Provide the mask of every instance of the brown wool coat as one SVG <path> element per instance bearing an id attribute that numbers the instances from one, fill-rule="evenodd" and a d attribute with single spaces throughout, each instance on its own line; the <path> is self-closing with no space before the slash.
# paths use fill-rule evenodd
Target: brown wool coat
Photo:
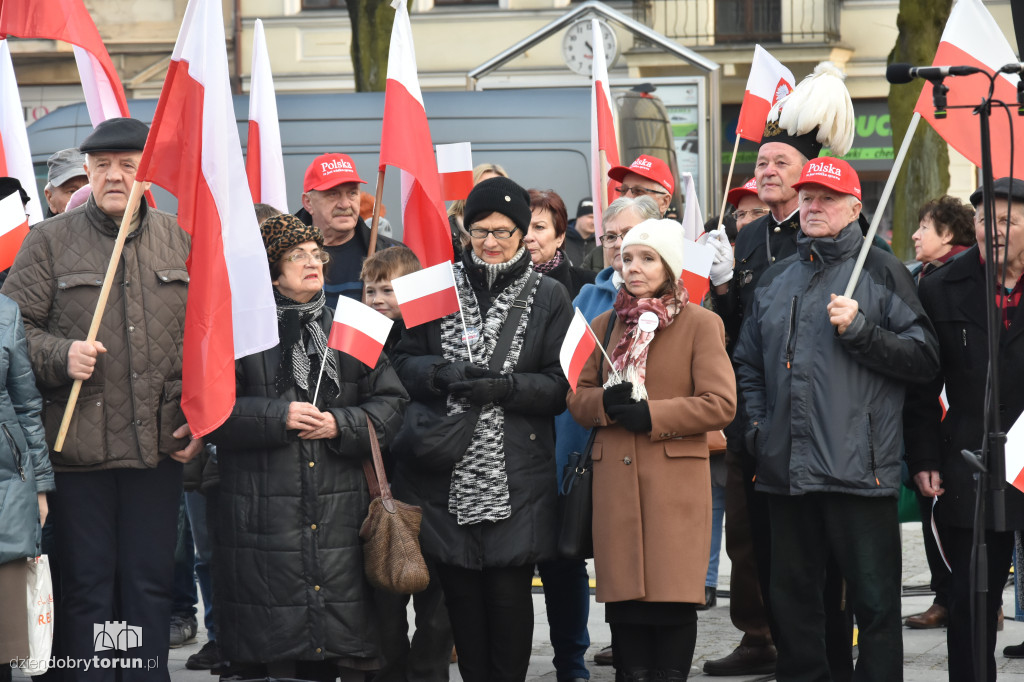
<path id="1" fill-rule="evenodd" d="M 593 521 L 597 598 L 602 603 L 628 600 L 703 603 L 711 533 L 711 489 L 706 432 L 725 427 L 733 418 L 736 405 L 735 377 L 725 349 L 724 326 L 717 315 L 689 302 L 669 327 L 658 332 L 649 348 L 646 381 L 653 428 L 650 434 L 634 433 L 612 423 L 602 407 L 602 385 L 608 369 L 597 348 L 583 370 L 577 393 L 568 395 L 568 406 L 575 419 L 585 426 L 600 426 L 594 442 Z M 612 313 L 605 313 L 592 322 L 595 335 L 602 340 Z M 616 319 L 608 348 L 614 348 L 624 331 L 624 324 Z"/>

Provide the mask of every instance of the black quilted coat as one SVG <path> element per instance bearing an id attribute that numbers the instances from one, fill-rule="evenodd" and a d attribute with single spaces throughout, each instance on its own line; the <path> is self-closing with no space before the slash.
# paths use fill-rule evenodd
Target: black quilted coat
<path id="1" fill-rule="evenodd" d="M 262 663 L 275 661 L 371 659 L 377 656 L 376 630 L 370 589 L 365 579 L 358 530 L 366 515 L 369 497 L 361 460 L 371 454 L 365 416 L 372 419 L 383 447 L 389 442 L 401 425 L 407 395 L 385 355 L 372 371 L 349 356 L 337 353 L 341 378 L 341 394 L 327 409 L 338 422 L 340 436 L 331 440 L 302 440 L 284 426 L 289 402 L 309 398 L 294 387 L 279 395 L 274 383 L 281 356 L 280 346 L 237 361 L 237 401 L 231 416 L 210 438 L 218 447 L 220 485 L 214 562 L 218 615 L 218 642 L 226 658 L 235 662 Z M 322 323 L 325 332 L 330 330 L 332 315 L 325 307 Z"/>

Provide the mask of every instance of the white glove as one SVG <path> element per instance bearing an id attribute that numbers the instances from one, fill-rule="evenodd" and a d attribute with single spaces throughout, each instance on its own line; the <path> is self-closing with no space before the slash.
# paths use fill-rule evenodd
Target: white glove
<path id="1" fill-rule="evenodd" d="M 730 281 L 733 277 L 734 257 L 733 249 L 724 230 L 715 229 L 709 232 L 707 244 L 714 249 L 714 257 L 710 272 L 710 278 L 712 285 L 717 287 Z"/>

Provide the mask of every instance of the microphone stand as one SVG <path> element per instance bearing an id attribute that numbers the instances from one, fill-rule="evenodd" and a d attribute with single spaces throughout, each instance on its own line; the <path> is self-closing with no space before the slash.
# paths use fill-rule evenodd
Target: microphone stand
<path id="1" fill-rule="evenodd" d="M 994 532 L 1006 532 L 1005 513 L 1006 482 L 1005 469 L 1005 434 L 1001 428 L 999 416 L 1000 394 L 999 358 L 1000 338 L 1003 329 L 1000 311 L 996 306 L 995 291 L 997 273 L 995 265 L 995 212 L 996 202 L 993 192 L 994 179 L 992 165 L 990 119 L 993 103 L 1004 104 L 993 99 L 996 75 L 981 71 L 990 81 L 989 91 L 978 105 L 959 105 L 951 108 L 972 108 L 974 114 L 979 116 L 981 142 L 984 225 L 986 241 L 984 270 L 987 319 L 988 375 L 984 422 L 986 433 L 981 449 L 976 452 L 965 450 L 961 454 L 977 473 L 977 498 L 974 517 L 970 580 L 974 587 L 971 606 L 973 624 L 974 662 L 975 679 L 980 682 L 986 680 L 988 653 L 986 596 L 991 587 L 988 583 L 987 544 L 985 538 L 986 501 L 991 501 Z M 936 108 L 936 118 L 945 118 L 947 88 L 939 77 L 933 81 L 933 103 Z"/>

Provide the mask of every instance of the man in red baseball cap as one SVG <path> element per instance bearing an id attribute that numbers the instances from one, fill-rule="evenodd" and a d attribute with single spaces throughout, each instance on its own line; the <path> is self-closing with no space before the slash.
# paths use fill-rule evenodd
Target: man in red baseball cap
<path id="1" fill-rule="evenodd" d="M 770 212 L 770 208 L 759 198 L 757 189 L 756 178 L 752 178 L 744 184 L 729 191 L 727 195 L 727 202 L 734 207 L 732 214 L 735 220 L 737 232 L 748 224 Z"/>
<path id="2" fill-rule="evenodd" d="M 325 280 L 326 306 L 336 307 L 338 295 L 345 295 L 359 301 L 362 296 L 362 284 L 359 279 L 362 261 L 367 255 L 371 230 L 360 216 L 360 185 L 367 182 L 359 177 L 352 157 L 341 153 L 326 153 L 315 158 L 306 170 L 303 185 L 302 205 L 304 210 L 297 213 L 300 219 L 320 229 L 324 236 L 324 250 L 328 252 L 330 260 L 325 266 Z M 376 250 L 382 250 L 400 243 L 378 234 Z"/>
<path id="3" fill-rule="evenodd" d="M 646 154 L 640 156 L 629 166 L 615 166 L 609 170 L 608 177 L 622 184 L 614 190 L 620 196 L 630 196 L 634 197 L 647 196 L 655 200 L 663 215 L 669 207 L 675 187 L 675 180 L 667 163 L 661 159 Z"/>

